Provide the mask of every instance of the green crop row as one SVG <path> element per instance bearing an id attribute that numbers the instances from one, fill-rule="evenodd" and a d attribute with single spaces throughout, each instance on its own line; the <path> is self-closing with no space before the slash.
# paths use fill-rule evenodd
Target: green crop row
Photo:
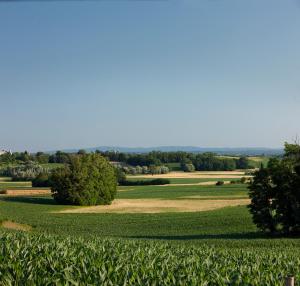
<path id="1" fill-rule="evenodd" d="M 300 280 L 300 250 L 290 249 L 281 250 L 272 248 L 246 250 L 240 249 L 234 249 L 228 250 L 204 245 L 191 247 L 172 245 L 160 242 L 133 241 L 108 239 L 96 239 L 87 240 L 71 238 L 61 238 L 49 235 L 34 235 L 22 233 L 14 233 L 0 232 L 0 285 L 283 285 L 284 277 L 290 274 L 296 274 L 296 279 Z"/>

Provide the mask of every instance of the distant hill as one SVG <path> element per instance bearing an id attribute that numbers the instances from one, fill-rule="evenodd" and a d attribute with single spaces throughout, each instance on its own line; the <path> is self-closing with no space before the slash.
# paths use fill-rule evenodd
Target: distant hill
<path id="1" fill-rule="evenodd" d="M 100 147 L 86 148 L 82 148 L 89 152 L 93 152 L 97 150 L 104 151 L 102 152 L 109 151 L 113 151 L 125 153 L 147 153 L 153 151 L 172 152 L 181 151 L 194 153 L 198 153 L 211 152 L 221 155 L 247 155 L 251 156 L 260 155 L 279 155 L 283 154 L 283 149 L 279 148 L 267 148 L 253 147 L 245 148 L 241 147 L 237 148 L 212 148 L 189 146 L 169 146 L 147 147 L 129 147 L 107 146 L 98 146 Z M 71 153 L 72 152 L 76 152 L 80 149 L 67 149 L 62 151 Z"/>

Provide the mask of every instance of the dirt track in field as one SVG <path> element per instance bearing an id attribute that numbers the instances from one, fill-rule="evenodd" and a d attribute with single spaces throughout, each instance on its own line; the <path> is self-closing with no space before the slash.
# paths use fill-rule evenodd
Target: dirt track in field
<path id="1" fill-rule="evenodd" d="M 0 223 L 0 227 L 2 227 L 8 229 L 17 230 L 26 231 L 30 231 L 32 229 L 31 226 L 25 224 L 21 224 L 11 221 L 2 221 L 4 222 Z"/>
<path id="2" fill-rule="evenodd" d="M 51 190 L 49 189 L 23 189 L 25 190 L 19 189 L 8 189 L 10 190 L 5 190 L 3 194 L 0 194 L 0 196 L 4 197 L 11 196 L 9 197 L 20 196 L 24 196 L 41 195 L 47 195 L 51 194 Z"/>
<path id="3" fill-rule="evenodd" d="M 177 212 L 197 212 L 213 210 L 230 206 L 234 206 L 245 205 L 249 204 L 249 199 L 235 199 L 203 200 L 193 200 L 189 199 L 185 200 L 172 200 L 150 199 L 115 199 L 111 205 L 103 206 L 80 207 L 69 209 L 63 210 L 58 213 L 154 213 Z"/>

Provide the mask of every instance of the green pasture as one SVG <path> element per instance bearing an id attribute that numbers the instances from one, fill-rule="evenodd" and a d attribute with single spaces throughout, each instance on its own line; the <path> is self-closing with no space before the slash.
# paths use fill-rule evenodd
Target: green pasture
<path id="1" fill-rule="evenodd" d="M 123 191 L 118 191 L 117 198 L 124 199 L 148 199 L 152 198 L 163 199 L 181 199 L 185 197 L 196 196 L 227 196 L 229 199 L 231 196 L 235 197 L 248 198 L 247 188 L 247 184 L 232 184 L 234 185 L 214 186 L 203 186 L 199 185 L 185 186 L 167 186 L 169 185 L 161 186 L 120 186 L 119 189 Z"/>
<path id="2" fill-rule="evenodd" d="M 30 182 L 26 182 L 10 181 L 8 177 L 6 181 L 1 178 L 3 180 L 0 180 L 0 190 L 10 189 L 23 188 L 28 188 L 32 187 L 32 183 Z"/>
<path id="3" fill-rule="evenodd" d="M 168 167 L 170 171 L 179 171 L 181 170 L 180 163 L 165 163 L 164 165 Z"/>

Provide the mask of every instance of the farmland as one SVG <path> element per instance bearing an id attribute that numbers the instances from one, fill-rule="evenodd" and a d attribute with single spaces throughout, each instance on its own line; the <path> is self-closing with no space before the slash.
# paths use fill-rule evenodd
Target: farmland
<path id="1" fill-rule="evenodd" d="M 0 196 L 0 220 L 2 224 L 0 231 L 1 244 L 0 249 L 1 265 L 9 265 L 9 269 L 0 265 L 1 280 L 16 281 L 22 285 L 55 283 L 81 281 L 92 284 L 102 283 L 108 285 L 127 284 L 159 285 L 163 284 L 176 285 L 180 284 L 191 285 L 241 285 L 241 280 L 244 284 L 259 285 L 262 280 L 265 285 L 281 285 L 284 277 L 290 273 L 297 273 L 300 266 L 299 253 L 300 241 L 296 238 L 270 238 L 257 231 L 245 204 L 237 203 L 243 201 L 247 202 L 248 196 L 247 184 L 229 184 L 221 186 L 209 185 L 196 185 L 202 182 L 214 182 L 218 180 L 238 180 L 244 174 L 226 174 L 229 178 L 224 179 L 224 173 L 193 174 L 196 178 L 170 173 L 171 185 L 163 186 L 119 186 L 116 201 L 146 202 L 159 201 L 163 205 L 169 202 L 181 205 L 185 203 L 206 205 L 212 202 L 217 204 L 226 200 L 230 205 L 209 210 L 193 211 L 186 210 L 181 212 L 173 208 L 163 211 L 149 213 L 141 208 L 138 212 L 132 212 L 128 209 L 121 212 L 84 212 L 82 207 L 57 205 L 51 196 Z M 13 182 L 3 179 L 0 183 L 2 189 L 14 187 L 30 190 L 30 182 Z M 147 176 L 138 178 L 133 176 L 129 180 L 148 180 Z M 10 259 L 3 253 L 10 253 L 10 257 L 22 257 L 22 259 Z M 47 259 L 35 259 L 44 255 Z"/>

